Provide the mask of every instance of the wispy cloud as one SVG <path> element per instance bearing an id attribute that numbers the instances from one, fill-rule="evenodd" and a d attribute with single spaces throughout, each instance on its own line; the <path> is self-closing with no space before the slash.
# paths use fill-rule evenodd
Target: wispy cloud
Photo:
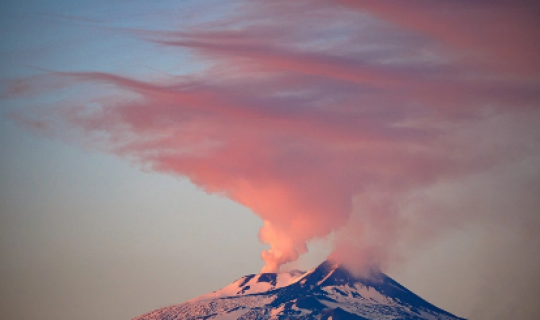
<path id="1" fill-rule="evenodd" d="M 62 128 L 46 126 L 61 135 L 82 131 L 81 139 L 158 171 L 184 176 L 208 192 L 221 194 L 250 208 L 265 222 L 258 237 L 271 247 L 262 253 L 266 271 L 273 271 L 307 251 L 307 242 L 340 231 L 345 242 L 350 240 L 370 263 L 382 263 L 405 232 L 413 229 L 429 237 L 439 230 L 458 225 L 472 217 L 451 213 L 453 219 L 421 210 L 413 217 L 407 215 L 407 205 L 422 190 L 539 156 L 539 79 L 537 22 L 530 13 L 537 9 L 533 3 L 455 1 L 435 5 L 427 1 L 320 1 L 247 2 L 235 17 L 176 31 L 134 31 L 137 35 L 156 44 L 190 52 L 194 62 L 206 66 L 200 73 L 154 81 L 132 79 L 113 73 L 50 73 L 43 77 L 68 80 L 70 86 L 92 89 L 96 86 L 107 87 L 107 96 L 94 89 L 92 98 L 52 109 L 53 118 L 62 120 Z M 22 82 L 16 85 L 11 94 L 20 95 L 40 87 L 43 81 Z M 433 227 L 430 231 L 415 224 L 420 220 Z M 540 182 L 537 171 L 532 183 Z M 22 117 L 31 123 L 31 114 Z"/>

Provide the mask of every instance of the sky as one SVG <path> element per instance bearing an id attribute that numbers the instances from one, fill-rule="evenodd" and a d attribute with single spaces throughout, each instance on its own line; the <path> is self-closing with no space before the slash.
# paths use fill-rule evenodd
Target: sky
<path id="1" fill-rule="evenodd" d="M 540 309 L 535 299 L 540 295 L 540 212 L 540 65 L 539 6 L 533 1 L 365 1 L 361 0 L 191 1 L 24 1 L 0 0 L 0 253 L 0 319 L 130 319 L 157 308 L 181 302 L 220 288 L 247 274 L 312 268 L 331 255 L 356 272 L 378 268 L 422 297 L 453 314 L 470 319 L 539 319 Z"/>

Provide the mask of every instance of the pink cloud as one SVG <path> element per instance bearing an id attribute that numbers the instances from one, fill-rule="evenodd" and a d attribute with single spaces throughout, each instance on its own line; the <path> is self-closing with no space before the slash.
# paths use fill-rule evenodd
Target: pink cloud
<path id="1" fill-rule="evenodd" d="M 508 72 L 535 77 L 540 71 L 540 62 L 538 58 L 540 51 L 540 37 L 537 32 L 540 7 L 536 1 L 525 0 L 521 1 L 451 1 L 440 3 L 425 0 L 404 2 L 399 0 L 381 1 L 332 0 L 336 3 L 364 12 L 368 12 L 389 22 L 398 25 L 440 41 L 448 45 L 459 53 L 470 54 L 475 62 L 497 71 Z"/>
<path id="2" fill-rule="evenodd" d="M 513 160 L 507 144 L 497 144 L 485 152 L 476 152 L 485 142 L 475 137 L 462 137 L 462 130 L 486 134 L 481 124 L 493 117 L 503 116 L 516 110 L 536 116 L 539 94 L 537 83 L 527 78 L 509 77 L 507 71 L 538 75 L 533 62 L 530 70 L 510 61 L 533 46 L 523 41 L 528 35 L 512 40 L 512 50 L 504 50 L 487 26 L 480 26 L 478 11 L 485 5 L 475 2 L 466 13 L 469 4 L 459 1 L 449 6 L 459 9 L 452 14 L 420 1 L 406 9 L 396 1 L 384 5 L 344 0 L 335 2 L 381 17 L 390 24 L 321 1 L 309 11 L 308 2 L 251 5 L 241 18 L 223 22 L 218 28 L 207 25 L 189 31 L 143 33 L 156 43 L 191 51 L 195 60 L 209 66 L 204 72 L 160 82 L 141 81 L 109 73 L 52 74 L 56 78 L 69 78 L 77 85 L 106 85 L 118 91 L 118 95 L 93 98 L 92 102 L 59 108 L 54 115 L 74 130 L 83 130 L 83 139 L 93 141 L 99 136 L 100 147 L 159 171 L 187 177 L 208 192 L 221 194 L 248 207 L 264 221 L 258 237 L 271 248 L 262 253 L 266 271 L 273 271 L 305 254 L 309 240 L 324 237 L 343 228 L 353 218 L 361 222 L 353 224 L 366 258 L 379 263 L 399 237 L 403 223 L 399 201 L 403 196 L 441 181 L 479 172 Z M 499 5 L 487 11 L 487 24 L 516 21 L 518 11 L 512 11 L 507 18 Z M 494 60 L 485 65 L 457 54 L 456 50 L 482 54 L 494 51 Z M 501 36 L 511 38 L 532 22 L 525 20 Z M 522 155 L 531 152 L 519 147 L 517 153 Z"/>

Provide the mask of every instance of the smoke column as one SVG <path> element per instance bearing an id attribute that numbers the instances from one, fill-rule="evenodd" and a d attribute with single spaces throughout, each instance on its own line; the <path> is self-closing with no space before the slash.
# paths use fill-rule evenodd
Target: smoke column
<path id="1" fill-rule="evenodd" d="M 101 72 L 49 73 L 16 82 L 8 95 L 29 95 L 60 88 L 83 88 L 92 93 L 90 98 L 75 97 L 50 107 L 12 116 L 45 133 L 72 139 L 121 156 L 147 169 L 188 178 L 207 192 L 220 194 L 246 206 L 263 220 L 258 239 L 270 247 L 262 253 L 266 272 L 274 271 L 306 252 L 309 240 L 337 234 L 336 255 L 355 256 L 354 264 L 383 265 L 403 240 L 419 243 L 447 229 L 487 217 L 484 210 L 466 215 L 451 211 L 430 192 L 444 184 L 456 182 L 539 159 L 539 49 L 537 7 L 531 2 L 514 2 L 454 1 L 436 5 L 424 0 L 405 4 L 400 1 L 302 1 L 251 1 L 242 4 L 240 11 L 213 23 L 202 23 L 185 30 L 163 31 L 130 30 L 129 35 L 188 53 L 201 71 L 149 81 Z M 511 219 L 538 223 L 529 211 L 516 213 Z M 537 188 L 540 180 L 537 171 L 528 172 L 532 188 Z"/>

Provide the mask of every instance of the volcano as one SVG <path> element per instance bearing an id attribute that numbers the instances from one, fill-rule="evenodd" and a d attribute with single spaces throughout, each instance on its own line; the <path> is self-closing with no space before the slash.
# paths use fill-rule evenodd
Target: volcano
<path id="1" fill-rule="evenodd" d="M 463 320 L 431 304 L 413 293 L 380 271 L 371 271 L 365 276 L 355 276 L 339 263 L 326 261 L 317 267 L 306 272 L 296 270 L 284 273 L 264 273 L 247 275 L 221 289 L 180 304 L 156 310 L 136 318 L 134 320 L 270 320 L 277 319 L 334 320 Z"/>

